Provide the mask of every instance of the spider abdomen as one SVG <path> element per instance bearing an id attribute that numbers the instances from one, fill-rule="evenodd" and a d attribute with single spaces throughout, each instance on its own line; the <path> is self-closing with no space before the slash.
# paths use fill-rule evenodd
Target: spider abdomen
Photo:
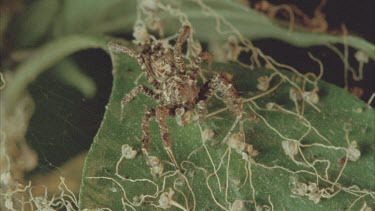
<path id="1" fill-rule="evenodd" d="M 198 97 L 198 93 L 199 91 L 195 80 L 193 80 L 187 77 L 175 78 L 172 78 L 174 77 L 168 79 L 162 84 L 160 89 L 164 91 L 160 92 L 161 95 L 159 103 L 165 106 L 169 106 L 172 107 L 178 105 L 182 105 L 190 107 L 190 105 L 194 104 L 196 100 Z"/>

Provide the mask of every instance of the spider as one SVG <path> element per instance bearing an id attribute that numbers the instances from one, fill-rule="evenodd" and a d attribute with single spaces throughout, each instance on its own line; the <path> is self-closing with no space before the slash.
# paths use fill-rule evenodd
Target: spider
<path id="1" fill-rule="evenodd" d="M 200 70 L 199 64 L 210 57 L 208 53 L 201 53 L 190 66 L 185 64 L 185 58 L 182 52 L 182 47 L 190 35 L 190 27 L 186 25 L 180 29 L 173 51 L 164 47 L 160 41 L 156 41 L 146 42 L 139 44 L 141 50 L 138 52 L 129 48 L 113 42 L 109 42 L 109 48 L 115 52 L 120 53 L 125 53 L 137 60 L 147 80 L 153 86 L 153 90 L 143 85 L 137 86 L 124 96 L 121 102 L 122 116 L 126 106 L 133 98 L 139 94 L 143 94 L 153 99 L 157 102 L 157 107 L 147 110 L 144 115 L 141 123 L 142 131 L 142 150 L 147 156 L 149 151 L 150 136 L 149 121 L 154 117 L 158 123 L 164 148 L 177 168 L 178 166 L 174 158 L 171 148 L 171 137 L 166 123 L 167 117 L 171 116 L 176 118 L 178 124 L 184 126 L 188 125 L 192 111 L 197 106 L 201 117 L 206 111 L 206 102 L 214 93 L 219 92 L 222 94 L 222 98 L 228 109 L 238 116 L 242 114 L 242 104 L 239 96 L 226 74 L 218 74 L 199 88 L 197 82 L 197 75 Z"/>

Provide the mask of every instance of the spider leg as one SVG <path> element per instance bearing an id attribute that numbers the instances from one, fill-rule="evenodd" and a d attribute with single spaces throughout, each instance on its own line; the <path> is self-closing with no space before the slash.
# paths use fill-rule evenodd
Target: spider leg
<path id="1" fill-rule="evenodd" d="M 111 41 L 111 42 L 108 43 L 108 47 L 110 51 L 112 51 L 116 53 L 125 53 L 134 58 L 137 59 L 139 58 L 140 54 L 133 50 L 117 43 Z"/>
<path id="2" fill-rule="evenodd" d="M 150 138 L 150 134 L 149 123 L 150 119 L 156 115 L 155 109 L 151 109 L 147 111 L 146 112 L 142 119 L 141 125 L 142 129 L 142 150 L 147 157 L 148 157 L 149 146 Z"/>
<path id="3" fill-rule="evenodd" d="M 207 112 L 206 111 L 205 101 L 207 101 L 215 92 L 219 92 L 222 93 L 224 102 L 227 106 L 230 111 L 234 113 L 238 116 L 242 114 L 243 112 L 242 106 L 242 102 L 240 97 L 230 81 L 229 80 L 224 74 L 219 74 L 215 76 L 209 81 L 204 84 L 199 93 L 199 97 L 196 103 L 198 104 L 198 109 L 203 113 Z"/>
<path id="4" fill-rule="evenodd" d="M 184 56 L 182 52 L 182 46 L 190 35 L 190 26 L 185 25 L 179 32 L 179 36 L 178 37 L 175 45 L 173 51 L 174 49 L 174 59 L 176 63 L 176 65 L 181 72 L 185 72 L 186 70 L 186 65 L 184 60 L 185 60 Z"/>
<path id="5" fill-rule="evenodd" d="M 179 170 L 179 167 L 175 158 L 172 151 L 171 146 L 171 139 L 169 131 L 167 125 L 167 121 L 166 123 L 167 118 L 171 113 L 171 109 L 164 107 L 157 107 L 156 110 L 156 120 L 158 123 L 160 129 L 160 133 L 163 143 L 164 148 L 166 151 L 169 157 L 177 170 Z"/>
<path id="6" fill-rule="evenodd" d="M 195 59 L 193 64 L 192 65 L 191 70 L 192 68 L 192 74 L 189 76 L 194 80 L 195 80 L 199 71 L 200 71 L 200 65 L 202 62 L 212 60 L 213 56 L 210 53 L 206 52 L 201 52 Z"/>
<path id="7" fill-rule="evenodd" d="M 122 98 L 121 105 L 121 112 L 120 119 L 122 119 L 124 115 L 124 110 L 126 105 L 136 96 L 141 93 L 147 96 L 156 100 L 158 99 L 159 95 L 147 87 L 143 85 L 138 85 Z"/>
<path id="8" fill-rule="evenodd" d="M 114 42 L 109 42 L 108 47 L 110 50 L 116 53 L 125 53 L 129 55 L 130 57 L 135 58 L 141 67 L 142 71 L 145 73 L 146 77 L 150 83 L 154 84 L 154 79 L 153 79 L 155 76 L 151 70 L 153 70 L 152 69 L 149 64 L 150 64 L 149 58 L 144 58 L 144 56 L 142 54 L 135 51 L 127 47 Z"/>

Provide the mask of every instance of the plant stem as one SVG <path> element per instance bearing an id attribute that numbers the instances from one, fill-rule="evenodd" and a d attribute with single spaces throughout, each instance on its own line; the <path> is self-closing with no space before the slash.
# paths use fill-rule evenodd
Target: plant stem
<path id="1" fill-rule="evenodd" d="M 9 83 L 4 91 L 3 95 L 5 104 L 4 108 L 5 108 L 7 112 L 11 112 L 17 102 L 17 101 L 29 84 L 34 80 L 42 73 L 59 61 L 65 57 L 71 54 L 80 50 L 91 48 L 100 48 L 108 52 L 107 46 L 107 42 L 105 38 L 99 36 L 85 35 L 72 35 L 60 38 L 59 38 L 49 43 L 42 47 L 38 50 L 25 62 L 19 65 L 14 76 L 13 80 Z"/>

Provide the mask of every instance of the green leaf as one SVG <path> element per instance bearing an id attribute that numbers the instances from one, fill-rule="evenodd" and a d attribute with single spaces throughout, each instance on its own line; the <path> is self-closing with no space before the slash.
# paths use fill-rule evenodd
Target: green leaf
<path id="1" fill-rule="evenodd" d="M 375 206 L 375 201 L 369 193 L 374 191 L 375 171 L 375 147 L 373 142 L 374 126 L 374 110 L 341 89 L 324 82 L 319 83 L 319 92 L 320 100 L 317 105 L 321 113 L 306 104 L 304 116 L 313 128 L 309 129 L 303 119 L 282 110 L 287 109 L 294 112 L 294 104 L 289 98 L 290 85 L 283 83 L 274 93 L 244 104 L 245 110 L 243 128 L 246 143 L 252 145 L 259 153 L 252 162 L 247 161 L 235 150 L 221 143 L 236 119 L 233 114 L 227 111 L 211 117 L 200 123 L 192 122 L 186 127 L 178 126 L 173 118 L 169 118 L 168 125 L 172 139 L 172 149 L 175 157 L 182 170 L 182 175 L 177 174 L 162 144 L 157 123 L 151 120 L 151 143 L 150 156 L 157 156 L 164 164 L 163 176 L 153 176 L 146 162 L 146 157 L 141 152 L 141 122 L 145 110 L 156 107 L 156 103 L 152 100 L 140 95 L 128 104 L 124 120 L 120 122 L 120 102 L 123 96 L 136 86 L 134 82 L 140 74 L 140 68 L 136 61 L 127 55 L 112 55 L 114 79 L 112 92 L 102 124 L 94 140 L 85 163 L 80 194 L 80 209 L 109 208 L 113 210 L 131 209 L 140 210 L 156 210 L 161 195 L 171 189 L 175 192 L 172 198 L 178 205 L 172 207 L 180 206 L 188 210 L 218 210 L 222 209 L 241 210 L 235 206 L 243 203 L 243 210 L 255 209 L 255 200 L 258 208 L 263 205 L 279 210 L 345 210 L 350 207 L 357 211 L 365 202 L 370 206 Z M 245 99 L 261 93 L 256 87 L 258 76 L 270 75 L 271 71 L 260 69 L 253 72 L 234 64 L 212 64 L 212 71 L 233 73 L 235 86 Z M 331 198 L 323 198 L 316 204 L 306 196 L 292 196 L 292 186 L 319 182 L 318 188 L 328 190 L 337 179 L 338 186 L 334 185 L 334 192 L 329 192 Z M 282 142 L 290 139 L 299 140 L 305 145 L 295 157 L 296 161 L 303 163 L 302 153 L 310 164 L 314 163 L 315 170 L 311 167 L 297 164 L 283 151 Z M 341 175 L 342 158 L 346 156 L 346 149 L 351 141 L 357 141 L 361 155 L 358 161 L 347 163 Z M 128 145 L 138 152 L 134 159 L 121 159 L 121 150 L 124 145 Z M 202 141 L 201 129 L 211 128 L 215 134 L 212 140 Z M 219 100 L 211 99 L 208 107 L 211 112 L 221 109 L 223 105 Z M 265 109 L 270 102 L 275 103 L 272 111 Z M 241 130 L 238 124 L 232 132 L 236 133 Z M 274 78 L 271 87 L 278 83 L 279 78 Z M 142 77 L 139 84 L 147 84 Z M 261 108 L 256 108 L 254 101 Z M 357 188 L 364 192 L 356 192 Z M 138 204 L 145 197 L 142 204 Z M 291 74 L 285 73 L 289 78 Z"/>
<path id="2" fill-rule="evenodd" d="M 281 40 L 295 46 L 306 47 L 318 45 L 337 44 L 346 44 L 351 47 L 365 52 L 373 59 L 375 59 L 375 46 L 371 43 L 361 38 L 354 36 L 349 36 L 345 37 L 321 33 L 311 33 L 304 31 L 296 31 L 290 32 L 289 29 L 282 27 L 266 16 L 258 12 L 231 1 L 223 1 L 209 0 L 201 1 L 204 5 L 199 5 L 198 0 L 180 1 L 178 8 L 173 5 L 172 8 L 177 9 L 172 14 L 164 11 L 160 13 L 166 34 L 174 34 L 182 26 L 176 15 L 179 11 L 187 15 L 188 19 L 194 27 L 196 37 L 201 41 L 208 41 L 212 39 L 227 39 L 228 34 L 234 34 L 236 30 L 244 37 L 253 40 L 269 38 Z M 116 0 L 98 1 L 94 3 L 89 0 L 65 0 L 56 19 L 52 30 L 53 36 L 60 36 L 75 33 L 131 33 L 133 29 L 133 25 L 136 19 L 136 1 L 126 1 Z M 41 34 L 33 30 L 39 30 L 39 27 L 29 29 L 28 33 L 21 33 L 18 35 L 24 39 L 29 39 L 30 34 Z M 170 1 L 161 1 L 166 5 L 171 4 Z M 221 33 L 216 31 L 217 26 L 221 28 Z M 28 20 L 24 25 L 30 26 Z"/>
<path id="3" fill-rule="evenodd" d="M 197 37 L 201 41 L 209 41 L 214 33 L 219 39 L 226 39 L 229 34 L 234 34 L 236 29 L 244 37 L 253 40 L 269 38 L 281 40 L 293 45 L 304 47 L 341 43 L 363 51 L 370 55 L 371 59 L 375 59 L 375 46 L 361 38 L 353 36 L 349 36 L 344 39 L 342 36 L 338 36 L 321 33 L 316 33 L 297 31 L 292 31 L 279 25 L 264 15 L 258 12 L 231 1 L 218 1 L 212 0 L 202 1 L 209 10 L 199 5 L 198 1 L 182 1 L 176 11 L 171 13 L 161 12 L 161 18 L 167 34 L 174 34 L 181 26 L 178 20 L 178 14 L 179 10 L 184 13 L 192 24 Z M 94 32 L 103 32 L 107 33 L 114 32 L 132 32 L 132 27 L 136 17 L 136 6 L 135 1 L 120 1 L 114 0 L 102 2 L 101 4 L 93 4 L 88 0 L 75 1 L 73 0 L 66 0 L 65 14 L 62 22 L 67 32 L 75 31 Z M 222 33 L 216 31 L 217 26 L 221 29 Z M 224 18 L 228 24 L 223 23 Z M 88 8 L 83 11 L 80 8 Z M 167 5 L 169 3 L 163 2 Z"/>
<path id="4" fill-rule="evenodd" d="M 120 18 L 123 22 L 128 24 L 128 29 L 131 29 L 132 23 L 133 25 L 134 18 L 127 18 L 134 14 L 136 3 L 136 1 L 109 0 L 103 1 L 97 1 L 94 3 L 90 0 L 82 0 L 78 1 L 72 0 L 64 0 L 64 3 L 62 7 L 62 11 L 59 16 L 53 30 L 54 35 L 59 36 L 62 34 L 67 34 L 80 32 L 99 33 L 107 32 L 105 31 L 96 30 L 102 26 L 102 25 L 107 24 L 111 24 Z"/>
<path id="5" fill-rule="evenodd" d="M 214 38 L 212 37 L 217 34 L 222 39 L 227 39 L 228 34 L 236 34 L 236 29 L 245 38 L 252 40 L 270 38 L 280 40 L 299 47 L 306 47 L 318 45 L 337 44 L 346 44 L 351 47 L 364 51 L 373 59 L 375 59 L 375 46 L 371 43 L 361 38 L 354 36 L 349 36 L 344 39 L 342 36 L 337 36 L 321 33 L 317 33 L 297 31 L 290 32 L 289 29 L 283 27 L 277 24 L 269 18 L 255 10 L 247 8 L 242 5 L 229 1 L 222 1 L 209 0 L 203 1 L 206 7 L 198 5 L 197 1 L 183 1 L 181 6 L 182 12 L 186 14 L 194 27 L 195 34 L 201 40 L 207 41 Z M 180 27 L 176 19 L 172 19 L 170 15 L 166 15 L 164 19 L 167 32 L 172 33 L 176 32 Z M 213 34 L 213 27 L 220 27 L 221 32 Z M 225 23 L 226 20 L 229 24 Z"/>
<path id="6" fill-rule="evenodd" d="M 92 78 L 83 73 L 79 66 L 73 61 L 70 59 L 65 59 L 58 64 L 56 65 L 54 73 L 55 73 L 55 77 L 65 84 L 67 85 L 75 88 L 81 92 L 83 96 L 89 98 L 94 96 L 96 92 L 96 87 L 95 83 Z"/>
<path id="7" fill-rule="evenodd" d="M 41 74 L 60 61 L 65 57 L 77 51 L 86 49 L 91 48 L 100 48 L 106 51 L 107 49 L 107 44 L 106 39 L 97 36 L 89 35 L 72 35 L 64 37 L 55 40 L 41 47 L 26 61 L 18 66 L 14 78 L 7 88 L 4 92 L 4 99 L 5 103 L 4 107 L 8 112 L 12 112 L 12 110 L 18 99 L 30 83 L 34 80 Z"/>
<path id="8" fill-rule="evenodd" d="M 12 31 L 17 47 L 29 47 L 35 45 L 35 43 L 41 40 L 48 32 L 55 19 L 54 17 L 57 15 L 60 4 L 58 0 L 38 0 L 33 2 L 32 2 L 30 6 L 26 8 L 24 12 L 17 18 L 16 22 Z"/>

